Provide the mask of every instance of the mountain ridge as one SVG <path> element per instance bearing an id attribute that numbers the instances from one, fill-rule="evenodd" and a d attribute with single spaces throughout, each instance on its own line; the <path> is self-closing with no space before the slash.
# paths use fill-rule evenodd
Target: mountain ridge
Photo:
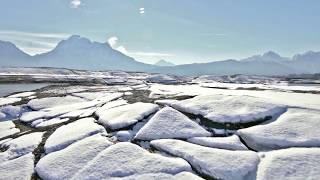
<path id="1" fill-rule="evenodd" d="M 73 35 L 68 38 L 59 42 L 54 49 L 48 52 L 31 56 L 21 50 L 11 42 L 4 41 L 0 41 L 0 66 L 5 67 L 21 67 L 25 66 L 32 67 L 46 67 L 67 68 L 93 70 L 114 70 L 137 71 L 141 71 L 159 73 L 186 75 L 200 75 L 204 74 L 223 75 L 241 74 L 256 75 L 285 75 L 289 74 L 320 73 L 320 52 L 310 51 L 295 55 L 291 58 L 281 56 L 273 51 L 269 51 L 261 55 L 256 55 L 239 60 L 231 59 L 220 61 L 214 61 L 206 63 L 197 63 L 167 66 L 161 66 L 149 64 L 137 61 L 133 58 L 126 55 L 114 49 L 107 43 L 96 42 L 84 37 L 77 35 Z"/>

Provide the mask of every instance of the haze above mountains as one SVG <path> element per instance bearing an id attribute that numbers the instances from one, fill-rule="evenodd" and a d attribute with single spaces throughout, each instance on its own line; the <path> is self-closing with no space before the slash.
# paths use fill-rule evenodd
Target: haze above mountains
<path id="1" fill-rule="evenodd" d="M 73 35 L 67 39 L 59 42 L 55 48 L 47 53 L 31 56 L 17 48 L 14 44 L 10 42 L 0 41 L 0 67 L 54 67 L 89 70 L 112 70 L 139 71 L 163 73 L 182 75 L 201 75 L 205 74 L 220 75 L 245 74 L 252 75 L 272 75 L 307 74 L 320 73 L 320 52 L 315 52 L 311 51 L 301 54 L 294 55 L 292 58 L 282 57 L 276 53 L 271 51 L 267 52 L 262 55 L 255 55 L 251 57 L 239 60 L 232 59 L 220 61 L 215 61 L 207 63 L 199 63 L 179 65 L 175 65 L 162 59 L 154 65 L 140 62 L 114 49 L 107 43 L 93 42 L 86 38 L 81 37 L 77 35 Z"/>

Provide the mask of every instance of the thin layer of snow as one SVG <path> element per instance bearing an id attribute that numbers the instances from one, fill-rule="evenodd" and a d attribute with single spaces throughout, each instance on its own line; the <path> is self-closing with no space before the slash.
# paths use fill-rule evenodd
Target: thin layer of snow
<path id="1" fill-rule="evenodd" d="M 51 108 L 43 109 L 43 111 L 47 111 L 46 117 L 55 117 L 60 115 L 65 114 L 69 112 L 78 110 L 82 109 L 86 109 L 100 106 L 106 103 L 119 98 L 124 95 L 121 93 L 112 93 L 112 94 L 95 99 L 91 101 L 86 102 L 76 103 L 75 104 L 59 106 Z"/>
<path id="2" fill-rule="evenodd" d="M 54 119 L 50 119 L 39 123 L 34 126 L 36 128 L 41 128 L 53 125 L 58 124 L 69 121 L 69 118 L 52 118 Z"/>
<path id="3" fill-rule="evenodd" d="M 189 172 L 182 172 L 175 175 L 163 173 L 151 173 L 141 174 L 124 177 L 115 178 L 111 178 L 108 180 L 203 180 L 202 178 L 196 175 Z"/>
<path id="4" fill-rule="evenodd" d="M 236 180 L 240 180 L 255 179 L 255 175 L 257 167 L 259 160 L 257 153 L 250 151 L 232 151 L 206 147 L 194 144 L 179 140 L 167 139 L 163 139 L 159 140 L 155 140 L 151 141 L 151 145 L 157 149 L 182 158 L 188 161 L 191 165 L 194 168 L 200 173 L 215 179 Z"/>
<path id="5" fill-rule="evenodd" d="M 66 148 L 68 146 L 73 143 L 89 136 L 91 136 L 98 133 L 106 133 L 106 130 L 101 126 L 95 123 L 95 119 L 91 118 L 84 118 L 60 127 L 57 129 L 55 131 L 47 140 L 44 147 L 47 154 L 56 151 Z"/>
<path id="6" fill-rule="evenodd" d="M 198 95 L 212 95 L 216 94 L 229 95 L 235 95 L 240 96 L 244 95 L 261 98 L 267 99 L 271 103 L 276 104 L 280 104 L 297 107 L 316 109 L 320 110 L 320 96 L 316 94 L 304 93 L 282 92 L 268 91 L 246 90 L 231 90 L 217 89 L 200 87 L 199 85 L 194 85 L 190 84 L 186 85 L 170 85 L 156 84 L 152 84 L 150 88 L 151 93 L 162 94 Z"/>
<path id="7" fill-rule="evenodd" d="M 34 149 L 38 147 L 38 146 L 42 140 L 43 132 L 34 132 L 36 133 L 32 133 L 25 135 L 19 137 L 6 142 L 2 144 L 2 146 L 9 147 L 5 152 L 1 152 L 0 155 L 0 162 L 10 160 L 24 155 L 34 151 Z"/>
<path id="8" fill-rule="evenodd" d="M 261 121 L 267 117 L 274 117 L 282 113 L 286 110 L 286 106 L 273 104 L 269 103 L 264 99 L 247 96 L 237 96 L 215 95 L 204 95 L 202 96 L 197 96 L 193 98 L 181 101 L 176 103 L 172 103 L 171 106 L 179 110 L 197 115 L 201 115 L 210 120 L 215 122 L 222 123 L 245 123 L 257 121 Z"/>
<path id="9" fill-rule="evenodd" d="M 102 116 L 102 115 L 104 112 L 105 111 L 112 108 L 128 104 L 126 100 L 125 100 L 119 99 L 121 100 L 117 100 L 109 102 L 105 104 L 96 111 L 95 114 L 97 114 L 97 116 Z"/>
<path id="10" fill-rule="evenodd" d="M 85 102 L 85 100 L 81 98 L 72 96 L 64 96 L 60 97 L 50 97 L 38 99 L 33 99 L 28 102 L 27 105 L 31 108 L 35 110 L 45 109 L 46 108 L 50 108 L 58 106 L 68 105 L 76 103 Z"/>
<path id="11" fill-rule="evenodd" d="M 16 159 L 11 160 L 3 162 L 0 162 L 0 179 L 7 180 L 29 180 L 34 172 L 34 155 L 31 153 L 29 153 Z"/>
<path id="12" fill-rule="evenodd" d="M 4 137 L 16 134 L 20 132 L 21 131 L 17 128 L 15 128 L 15 124 L 11 121 L 3 121 L 5 122 L 0 122 L 0 139 L 4 138 Z"/>
<path id="13" fill-rule="evenodd" d="M 302 179 L 311 179 L 315 180 L 320 179 L 320 148 L 290 148 L 288 149 L 278 150 L 265 153 L 264 157 L 258 167 L 257 180 L 279 180 L 279 179 L 283 180 Z"/>
<path id="14" fill-rule="evenodd" d="M 148 121 L 146 125 L 144 125 L 136 135 L 134 139 L 146 140 L 163 139 L 174 138 L 183 139 L 187 139 L 193 137 L 211 136 L 211 133 L 207 131 L 195 122 L 191 120 L 186 116 L 178 111 L 170 107 L 164 107 L 159 111 Z"/>
<path id="15" fill-rule="evenodd" d="M 22 98 L 31 96 L 35 94 L 35 92 L 21 92 L 23 93 L 19 93 L 8 96 L 10 98 Z"/>
<path id="16" fill-rule="evenodd" d="M 105 110 L 100 114 L 99 115 L 99 123 L 100 123 L 107 127 L 111 129 L 120 129 L 134 124 L 141 120 L 145 117 L 155 112 L 159 109 L 158 105 L 147 103 L 137 102 L 137 103 L 125 105 Z"/>
<path id="17" fill-rule="evenodd" d="M 238 136 L 236 135 L 231 135 L 233 136 L 225 137 L 196 137 L 188 139 L 188 142 L 208 147 L 223 149 L 232 150 L 248 150 L 248 148 L 243 144 L 241 142 Z"/>
<path id="18" fill-rule="evenodd" d="M 239 136 L 241 136 L 248 146 L 256 150 L 262 151 L 263 150 L 269 150 L 282 148 L 295 147 L 320 147 L 320 111 L 316 110 L 298 109 L 293 108 L 289 108 L 287 112 L 281 115 L 277 120 L 273 122 L 268 124 L 255 126 L 248 128 L 240 130 L 237 132 Z"/>
<path id="19" fill-rule="evenodd" d="M 134 144 L 126 142 L 121 142 L 116 144 L 109 147 L 100 153 L 91 161 L 79 171 L 75 175 L 72 179 L 106 179 L 114 177 L 122 177 L 150 173 L 160 173 L 175 174 L 186 171 L 191 171 L 191 167 L 185 160 L 178 158 L 173 158 L 165 157 L 161 155 L 157 154 L 153 154 Z"/>
<path id="20" fill-rule="evenodd" d="M 0 106 L 11 104 L 21 101 L 21 98 L 11 98 L 5 97 L 7 98 L 1 98 L 0 96 Z"/>
<path id="21" fill-rule="evenodd" d="M 79 93 L 73 93 L 72 95 L 74 96 L 83 98 L 88 100 L 92 100 L 108 95 L 112 94 L 111 93 L 105 92 L 81 92 Z"/>
<path id="22" fill-rule="evenodd" d="M 112 94 L 95 99 L 91 101 L 87 101 L 68 105 L 63 105 L 50 108 L 42 109 L 38 111 L 33 111 L 24 113 L 20 118 L 21 121 L 26 122 L 30 122 L 39 119 L 50 119 L 59 116 L 63 118 L 66 117 L 71 117 L 88 115 L 89 111 L 92 113 L 91 108 L 95 108 L 115 99 L 117 99 L 123 95 L 122 93 L 112 93 Z M 62 116 L 64 114 L 68 115 Z"/>
<path id="23" fill-rule="evenodd" d="M 35 169 L 39 176 L 43 179 L 57 180 L 62 179 L 71 179 L 73 175 L 84 167 L 96 156 L 103 150 L 113 144 L 109 141 L 108 141 L 106 137 L 101 136 L 101 134 L 97 134 L 92 136 L 91 136 L 79 141 L 72 144 L 66 148 L 49 154 L 40 159 L 40 160 L 37 164 Z"/>
<path id="24" fill-rule="evenodd" d="M 47 113 L 48 112 L 42 111 L 29 111 L 31 112 L 26 112 L 21 115 L 20 120 L 20 121 L 27 122 L 31 122 L 38 119 L 44 118 Z"/>

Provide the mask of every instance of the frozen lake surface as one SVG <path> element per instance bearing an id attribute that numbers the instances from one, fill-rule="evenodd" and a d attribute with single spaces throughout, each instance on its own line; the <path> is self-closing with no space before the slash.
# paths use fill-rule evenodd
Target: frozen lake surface
<path id="1" fill-rule="evenodd" d="M 48 83 L 3 83 L 5 84 L 0 84 L 0 97 L 2 97 L 11 94 L 15 92 L 30 91 L 44 87 L 45 87 L 51 84 Z"/>

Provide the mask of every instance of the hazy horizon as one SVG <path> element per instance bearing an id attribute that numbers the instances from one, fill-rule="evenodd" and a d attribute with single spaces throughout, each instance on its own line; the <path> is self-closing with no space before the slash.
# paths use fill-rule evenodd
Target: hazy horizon
<path id="1" fill-rule="evenodd" d="M 316 23 L 320 16 L 320 12 L 316 9 L 320 6 L 320 1 L 293 1 L 285 0 L 280 2 L 273 0 L 267 2 L 257 1 L 253 2 L 237 1 L 183 1 L 179 0 L 167 1 L 122 1 L 96 0 L 92 1 L 84 0 L 54 0 L 46 2 L 38 0 L 23 1 L 13 0 L 4 0 L 0 9 L 0 40 L 12 42 L 25 52 L 29 54 L 36 54 L 49 51 L 60 41 L 74 34 L 80 35 L 95 41 L 111 43 L 112 47 L 139 61 L 152 64 L 161 59 L 167 60 L 176 64 L 201 63 L 229 59 L 241 59 L 272 50 L 285 57 L 291 57 L 297 53 L 303 53 L 311 50 L 316 51 L 320 50 L 318 33 L 320 28 Z"/>

